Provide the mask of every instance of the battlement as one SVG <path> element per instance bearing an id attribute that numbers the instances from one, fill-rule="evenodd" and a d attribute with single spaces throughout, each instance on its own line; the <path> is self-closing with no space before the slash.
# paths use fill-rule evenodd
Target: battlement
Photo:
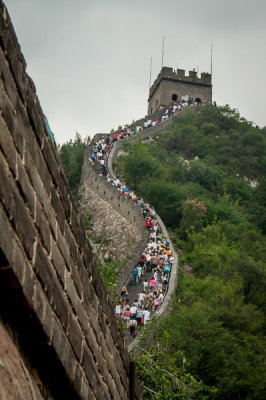
<path id="1" fill-rule="evenodd" d="M 184 69 L 175 69 L 168 67 L 163 67 L 154 82 L 149 91 L 149 96 L 148 100 L 149 104 L 148 111 L 148 116 L 159 110 L 167 106 L 172 102 L 180 101 L 184 99 L 199 99 L 199 101 L 212 101 L 212 78 L 211 74 L 204 72 L 198 76 L 198 72 L 193 69 L 192 71 L 188 71 L 188 76 Z"/>
<path id="2" fill-rule="evenodd" d="M 183 69 L 178 69 L 174 70 L 173 68 L 167 67 L 163 67 L 154 82 L 150 89 L 149 93 L 149 97 L 151 97 L 158 86 L 162 80 L 170 80 L 180 82 L 196 84 L 203 85 L 211 85 L 212 83 L 211 74 L 205 72 L 201 73 L 200 77 L 198 77 L 197 71 L 188 71 L 188 75 L 185 74 L 185 70 Z"/>

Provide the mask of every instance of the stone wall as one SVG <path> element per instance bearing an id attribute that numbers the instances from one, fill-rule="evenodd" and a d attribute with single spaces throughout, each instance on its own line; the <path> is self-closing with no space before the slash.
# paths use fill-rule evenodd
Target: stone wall
<path id="1" fill-rule="evenodd" d="M 127 259 L 126 266 L 122 269 L 117 282 L 118 287 L 122 287 L 128 278 L 132 270 L 132 266 L 136 263 L 140 254 L 144 251 L 148 241 L 148 235 L 140 209 L 119 194 L 119 192 L 110 184 L 108 184 L 105 178 L 99 175 L 99 171 L 96 165 L 92 165 L 87 156 L 85 156 L 82 174 L 82 181 L 80 191 L 82 195 L 81 209 L 82 213 L 91 212 L 93 221 L 93 230 L 99 235 L 106 238 L 110 241 L 110 248 L 112 248 L 114 259 Z"/>
<path id="2" fill-rule="evenodd" d="M 25 71 L 26 65 L 4 4 L 0 1 L 0 64 L 1 68 L 0 95 L 1 112 L 0 117 L 0 225 L 0 317 L 2 322 L 0 332 L 1 353 L 5 352 L 4 342 L 13 350 L 0 359 L 1 377 L 0 398 L 18 398 L 6 395 L 14 387 L 18 387 L 19 398 L 28 399 L 38 398 L 67 399 L 136 400 L 141 398 L 138 386 L 134 384 L 133 369 L 123 345 L 110 302 L 102 284 L 76 210 L 71 199 L 65 177 L 58 164 L 56 150 L 46 131 L 43 115 L 33 83 Z M 13 368 L 13 364 L 18 365 L 18 358 L 24 360 L 19 367 Z M 25 390 L 21 387 L 25 382 Z"/>

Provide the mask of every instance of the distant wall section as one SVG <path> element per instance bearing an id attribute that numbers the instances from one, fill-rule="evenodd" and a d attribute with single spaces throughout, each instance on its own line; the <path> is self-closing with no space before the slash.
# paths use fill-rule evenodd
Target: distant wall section
<path id="1" fill-rule="evenodd" d="M 111 184 L 108 184 L 105 178 L 99 175 L 98 165 L 92 165 L 87 156 L 85 157 L 82 174 L 82 182 L 80 190 L 82 197 L 81 211 L 84 212 L 88 211 L 93 213 L 93 222 L 94 230 L 108 239 L 114 253 L 114 259 L 127 259 L 126 265 L 121 272 L 117 282 L 118 288 L 123 285 L 132 271 L 132 266 L 137 262 L 139 255 L 145 250 L 148 240 L 148 233 L 144 223 L 144 220 L 139 208 L 134 204 L 123 197 L 119 193 Z"/>

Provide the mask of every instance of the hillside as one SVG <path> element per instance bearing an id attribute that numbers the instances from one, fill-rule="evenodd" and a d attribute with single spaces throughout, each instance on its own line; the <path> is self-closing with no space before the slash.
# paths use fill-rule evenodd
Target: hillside
<path id="1" fill-rule="evenodd" d="M 232 110 L 227 106 L 222 108 L 205 106 L 198 113 L 190 110 L 177 117 L 173 128 L 148 144 L 142 143 L 141 138 L 134 144 L 125 143 L 124 149 L 128 155 L 119 158 L 116 166 L 118 174 L 123 175 L 128 185 L 155 207 L 171 233 L 172 239 L 181 255 L 179 284 L 171 314 L 152 322 L 141 344 L 143 354 L 137 358 L 140 379 L 144 385 L 145 399 L 265 399 L 265 313 L 266 273 L 265 269 L 266 249 L 265 243 L 266 223 L 266 130 L 257 128 L 247 121 L 241 118 L 236 110 Z"/>

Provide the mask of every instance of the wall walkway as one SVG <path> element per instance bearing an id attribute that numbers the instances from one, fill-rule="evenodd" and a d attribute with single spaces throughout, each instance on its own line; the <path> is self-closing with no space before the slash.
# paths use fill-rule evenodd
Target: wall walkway
<path id="1" fill-rule="evenodd" d="M 134 253 L 134 257 L 129 259 L 119 278 L 119 287 L 122 287 L 131 275 L 132 267 L 145 248 L 148 242 L 148 233 L 144 225 L 144 220 L 138 207 L 132 202 L 120 195 L 116 188 L 109 184 L 104 177 L 99 176 L 99 171 L 89 162 L 87 157 L 85 161 L 85 164 L 83 176 L 84 182 L 92 187 L 95 191 L 105 198 L 105 200 L 113 206 L 115 210 L 119 212 L 130 220 L 137 228 L 141 238 L 140 240 L 141 246 L 137 246 Z M 160 217 L 156 215 L 161 229 L 165 237 L 169 240 L 171 251 L 174 257 L 174 264 L 173 264 L 168 286 L 168 290 L 163 303 L 159 309 L 155 314 L 158 316 L 169 311 L 171 299 L 176 287 L 178 275 L 178 257 L 171 242 L 168 232 Z M 162 134 L 173 126 L 174 122 L 172 118 L 171 118 L 155 126 L 147 129 L 141 132 L 141 136 L 143 140 L 157 136 Z M 138 141 L 138 135 L 136 135 L 125 139 L 114 143 L 114 144 L 108 158 L 108 171 L 113 178 L 115 178 L 115 174 L 113 170 L 113 165 L 117 156 L 123 145 L 124 141 Z M 137 339 L 127 347 L 131 351 L 138 340 Z M 93 139 L 93 141 L 100 137 L 98 133 Z"/>

